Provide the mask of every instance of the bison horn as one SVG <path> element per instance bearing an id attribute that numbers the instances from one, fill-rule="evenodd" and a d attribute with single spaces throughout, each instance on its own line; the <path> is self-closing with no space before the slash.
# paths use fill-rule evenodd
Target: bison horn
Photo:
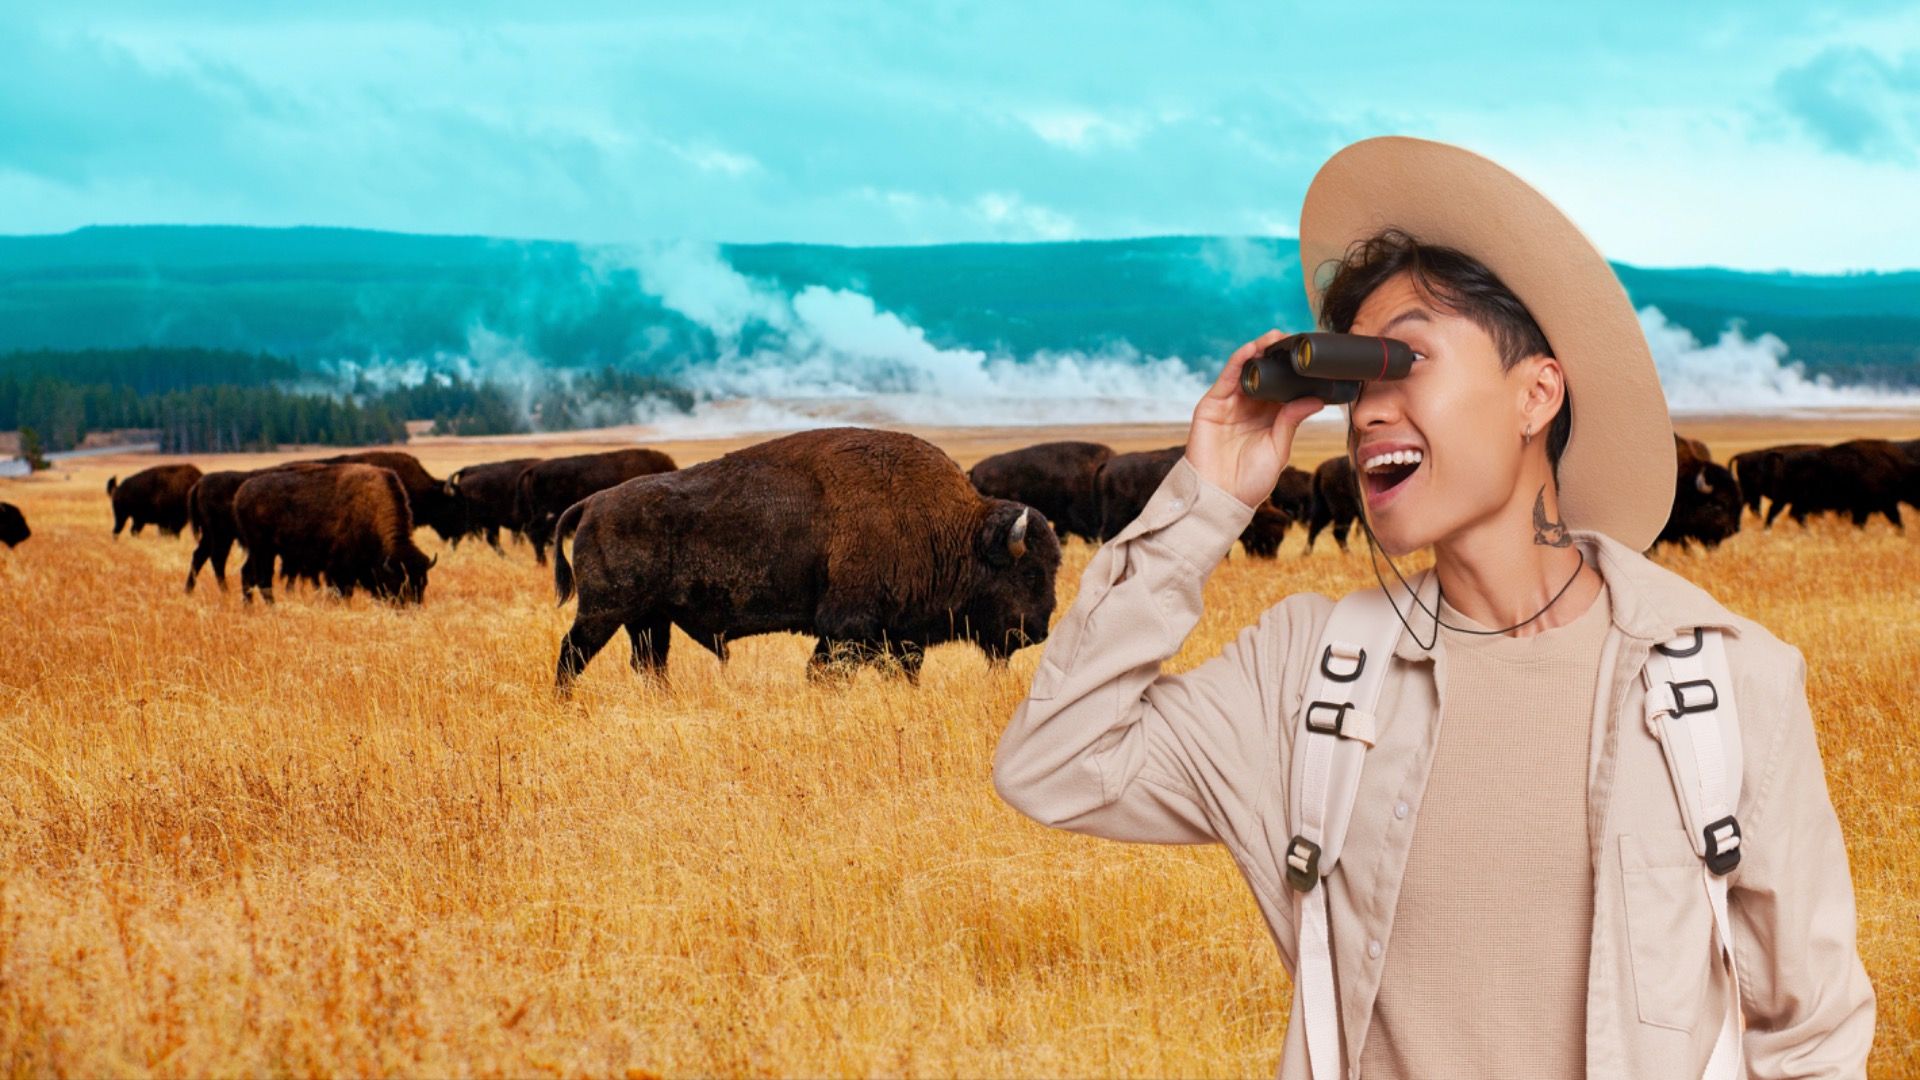
<path id="1" fill-rule="evenodd" d="M 433 568 L 437 563 L 438 556 L 437 553 L 431 557 L 427 565 L 427 569 Z"/>
<path id="2" fill-rule="evenodd" d="M 1713 490 L 1707 479 L 1706 475 L 1703 471 L 1696 473 L 1694 485 L 1699 492 L 1703 494 L 1711 494 Z"/>
<path id="3" fill-rule="evenodd" d="M 1017 559 L 1022 557 L 1026 550 L 1026 536 L 1029 519 L 1030 509 L 1024 509 L 1011 528 L 1009 536 L 1008 549 L 1012 558 Z"/>

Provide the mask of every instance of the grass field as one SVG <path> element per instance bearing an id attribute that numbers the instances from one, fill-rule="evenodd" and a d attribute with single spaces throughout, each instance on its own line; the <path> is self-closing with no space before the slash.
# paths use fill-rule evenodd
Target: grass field
<path id="1" fill-rule="evenodd" d="M 992 751 L 1040 656 L 1030 648 L 997 673 L 969 646 L 932 649 L 918 690 L 867 671 L 842 690 L 808 685 L 802 671 L 811 640 L 781 636 L 741 640 L 727 669 L 676 631 L 669 691 L 650 690 L 627 671 L 623 641 L 595 660 L 567 705 L 548 695 L 557 643 L 570 618 L 523 546 L 503 560 L 478 543 L 450 552 L 423 530 L 421 546 L 442 555 L 421 610 L 286 590 L 275 610 L 243 609 L 236 592 L 181 593 L 190 539 L 111 538 L 104 478 L 152 462 L 103 459 L 0 488 L 29 515 L 35 538 L 0 559 L 0 1073 L 11 1075 L 403 1074 L 408 1075 L 1272 1075 L 1291 989 L 1249 895 L 1223 849 L 1123 845 L 1042 829 L 998 801 L 989 782 Z M 1805 651 L 1830 787 L 1850 845 L 1864 958 L 1879 995 L 1873 1076 L 1920 1076 L 1920 707 L 1920 526 L 1903 536 L 1878 519 L 1862 531 L 1833 520 L 1744 532 L 1717 551 L 1656 556 Z M 1325 538 L 1309 558 L 1294 533 L 1273 563 L 1233 555 L 1208 581 L 1206 616 L 1169 669 L 1196 666 L 1283 595 L 1372 585 L 1362 545 L 1345 557 Z M 1863 433 L 1728 420 L 1701 433 L 1721 457 L 1756 443 Z M 423 442 L 417 449 L 432 470 L 525 453 L 526 442 Z M 964 465 L 997 446 L 1055 436 L 934 434 Z M 1092 549 L 1070 543 L 1058 587 L 1064 611 Z M 1179 442 L 1180 428 L 1130 432 L 1127 449 Z M 718 443 L 671 447 L 685 464 L 725 448 Z M 1326 456 L 1329 436 L 1302 438 L 1299 461 Z M 246 467 L 258 459 L 201 460 L 205 467 Z"/>

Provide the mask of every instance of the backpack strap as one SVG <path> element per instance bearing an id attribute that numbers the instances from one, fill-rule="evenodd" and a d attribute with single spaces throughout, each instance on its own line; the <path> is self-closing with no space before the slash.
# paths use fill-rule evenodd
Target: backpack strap
<path id="1" fill-rule="evenodd" d="M 1703 1076 L 1707 1080 L 1738 1077 L 1743 1069 L 1740 1041 L 1744 1025 L 1727 903 L 1728 875 L 1740 862 L 1741 829 L 1734 814 L 1742 788 L 1743 754 L 1731 674 L 1720 629 L 1694 628 L 1688 635 L 1654 646 L 1641 673 L 1646 690 L 1646 723 L 1662 748 L 1690 840 L 1703 861 L 1702 877 L 1713 919 L 1719 955 L 1729 975 L 1731 990 L 1728 1011 Z"/>
<path id="2" fill-rule="evenodd" d="M 1294 736 L 1288 819 L 1295 827 L 1285 857 L 1287 881 L 1294 891 L 1298 947 L 1295 985 L 1305 1019 L 1312 1080 L 1339 1080 L 1341 1056 L 1325 877 L 1338 865 L 1367 750 L 1377 741 L 1377 725 L 1373 711 L 1403 627 L 1381 588 L 1353 592 L 1338 601 L 1320 640 Z"/>

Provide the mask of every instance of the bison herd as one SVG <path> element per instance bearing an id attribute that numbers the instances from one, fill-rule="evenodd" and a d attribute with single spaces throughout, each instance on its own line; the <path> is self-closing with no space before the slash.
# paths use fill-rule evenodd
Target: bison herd
<path id="1" fill-rule="evenodd" d="M 560 645 L 554 684 L 563 693 L 619 629 L 627 631 L 635 670 L 662 678 L 673 626 L 725 662 L 730 640 L 774 631 L 814 636 L 808 676 L 836 675 L 869 662 L 916 681 L 927 646 L 969 641 L 995 663 L 1047 636 L 1063 539 L 1109 540 L 1137 515 L 1185 450 L 1179 445 L 1128 454 L 1088 441 L 1047 442 L 992 456 L 965 471 L 937 446 L 903 433 L 844 426 L 774 438 L 683 469 L 661 451 L 638 448 L 548 459 L 528 458 L 467 466 L 441 481 L 404 451 L 371 451 L 242 471 L 202 472 L 192 464 L 159 466 L 107 484 L 116 534 L 151 524 L 172 535 L 190 526 L 196 539 L 185 588 L 209 565 L 223 590 L 231 549 L 243 546 L 242 596 L 273 602 L 274 577 L 405 603 L 421 602 L 434 564 L 411 539 L 424 526 L 455 546 L 476 535 L 502 554 L 501 533 L 524 538 L 544 564 L 549 546 L 559 602 L 578 597 L 575 619 Z M 1771 524 L 1783 512 L 1802 524 L 1814 513 L 1841 513 L 1860 526 L 1876 513 L 1901 528 L 1900 502 L 1920 506 L 1920 441 L 1861 439 L 1834 445 L 1792 444 L 1750 451 L 1718 464 L 1705 444 L 1676 434 L 1677 472 L 1672 512 L 1657 542 L 1715 546 L 1740 529 L 1744 508 Z M 1361 507 L 1350 461 L 1340 455 L 1309 471 L 1289 466 L 1240 538 L 1248 556 L 1274 558 L 1289 527 L 1304 527 L 1307 553 L 1327 528 L 1343 551 Z M 14 546 L 31 535 L 18 508 L 0 502 L 0 544 Z"/>
<path id="2" fill-rule="evenodd" d="M 1843 512 L 1858 526 L 1877 512 L 1901 528 L 1900 502 L 1920 507 L 1920 439 L 1901 442 L 1863 438 L 1831 446 L 1793 444 L 1736 454 L 1729 466 L 1714 462 L 1706 443 L 1676 434 L 1676 487 L 1669 520 L 1656 541 L 1713 548 L 1740 529 L 1743 505 L 1760 515 L 1764 497 L 1766 528 L 1784 511 L 1801 524 L 1811 513 Z M 1181 446 L 1119 455 L 1098 442 L 1063 441 L 1043 443 L 985 458 L 970 469 L 969 476 L 983 494 L 1018 500 L 1043 511 L 1063 538 L 1076 534 L 1096 543 L 1113 537 L 1134 518 L 1185 449 Z M 1322 461 L 1312 472 L 1289 466 L 1240 539 L 1249 556 L 1273 558 L 1289 525 L 1306 528 L 1305 555 L 1327 528 L 1343 552 L 1362 505 L 1350 461 L 1345 455 Z"/>

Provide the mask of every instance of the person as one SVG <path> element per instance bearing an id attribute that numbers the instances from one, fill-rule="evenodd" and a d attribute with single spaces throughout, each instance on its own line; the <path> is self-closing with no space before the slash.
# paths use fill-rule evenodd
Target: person
<path id="1" fill-rule="evenodd" d="M 1389 136 L 1350 145 L 1324 164 L 1308 190 L 1299 234 L 1308 295 L 1323 330 L 1400 338 L 1417 357 L 1404 379 L 1369 382 L 1347 411 L 1348 443 L 1372 553 L 1395 569 L 1382 583 L 1404 628 L 1386 670 L 1341 859 L 1323 879 L 1338 1005 L 1338 1070 L 1309 1060 L 1297 973 L 1300 899 L 1287 883 L 1288 779 L 1302 698 L 1335 600 L 1315 593 L 1286 596 L 1194 670 L 1162 673 L 1202 614 L 1202 585 L 1279 479 L 1299 424 L 1321 401 L 1257 402 L 1239 390 L 1240 367 L 1281 335 L 1272 330 L 1235 351 L 1194 410 L 1184 454 L 1136 519 L 1092 556 L 994 753 L 993 784 L 1006 803 L 1047 826 L 1131 842 L 1225 844 L 1248 883 L 1296 987 L 1279 1077 L 1701 1076 L 1713 1055 L 1738 977 L 1738 1022 L 1725 1041 L 1751 1076 L 1863 1076 L 1874 1024 L 1874 992 L 1857 952 L 1853 885 L 1808 706 L 1802 652 L 1644 556 L 1670 512 L 1676 468 L 1671 420 L 1635 310 L 1602 255 L 1547 198 L 1492 161 L 1445 143 Z M 1741 741 L 1740 862 L 1726 877 L 1735 976 L 1721 962 L 1702 871 L 1637 676 L 1652 649 L 1701 627 L 1722 631 Z M 1406 580 L 1391 560 L 1430 546 L 1433 566 Z"/>

